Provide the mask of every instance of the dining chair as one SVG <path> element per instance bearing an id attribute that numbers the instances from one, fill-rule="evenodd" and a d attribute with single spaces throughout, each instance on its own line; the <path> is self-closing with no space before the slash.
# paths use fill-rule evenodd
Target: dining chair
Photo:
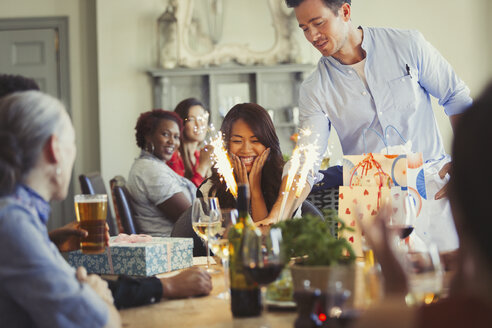
<path id="1" fill-rule="evenodd" d="M 319 217 L 320 219 L 324 221 L 325 220 L 324 216 L 320 210 L 311 202 L 308 200 L 304 200 L 301 206 L 301 213 L 302 215 L 307 214 L 311 214 L 311 215 Z"/>
<path id="2" fill-rule="evenodd" d="M 192 206 L 184 211 L 180 217 L 175 223 L 172 231 L 170 237 L 176 237 L 193 238 L 194 245 L 193 250 L 193 257 L 202 256 L 206 256 L 206 249 L 200 237 L 196 233 L 193 229 L 191 219 Z"/>
<path id="3" fill-rule="evenodd" d="M 126 182 L 123 177 L 119 175 L 110 180 L 110 186 L 115 209 L 116 219 L 120 232 L 123 232 L 127 234 L 136 234 L 136 231 L 134 223 L 134 213 L 133 208 L 131 202 L 131 197 L 128 192 L 126 188 Z"/>
<path id="4" fill-rule="evenodd" d="M 92 173 L 83 174 L 79 175 L 79 180 L 82 194 L 91 194 L 89 195 L 98 194 L 107 194 L 106 188 L 100 172 L 90 172 Z M 106 221 L 109 227 L 109 235 L 114 236 L 118 234 L 118 230 L 117 225 L 112 214 L 108 208 L 107 214 Z"/>

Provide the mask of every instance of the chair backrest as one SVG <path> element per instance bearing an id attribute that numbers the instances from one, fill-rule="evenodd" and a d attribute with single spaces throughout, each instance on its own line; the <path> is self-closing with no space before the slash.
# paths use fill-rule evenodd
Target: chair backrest
<path id="1" fill-rule="evenodd" d="M 79 179 L 81 190 L 83 194 L 107 194 L 107 191 L 104 182 L 100 173 L 98 172 L 91 172 L 91 173 L 79 175 Z M 111 236 L 118 235 L 118 230 L 115 221 L 110 210 L 108 210 L 106 220 L 108 224 L 109 228 L 109 232 Z"/>
<path id="2" fill-rule="evenodd" d="M 135 234 L 136 232 L 134 221 L 134 213 L 130 199 L 132 199 L 128 192 L 125 185 L 126 183 L 125 179 L 121 176 L 115 176 L 110 182 L 116 216 L 116 220 L 120 229 L 120 232 L 123 232 L 127 234 Z"/>
<path id="3" fill-rule="evenodd" d="M 316 216 L 317 216 L 324 221 L 325 220 L 323 215 L 322 213 L 314 204 L 307 200 L 306 200 L 302 203 L 301 208 L 301 213 L 302 215 L 306 214 L 310 214 Z"/>
<path id="4" fill-rule="evenodd" d="M 303 216 L 306 212 L 307 213 L 317 216 L 327 223 L 329 225 L 331 233 L 333 236 L 337 237 L 338 233 L 337 234 L 338 226 L 338 222 L 334 220 L 330 219 L 326 220 L 324 216 L 322 211 L 312 202 L 306 199 L 302 204 L 301 211 Z M 327 207 L 322 209 L 329 209 L 334 210 L 333 208 Z M 337 212 L 337 210 L 334 211 Z"/>
<path id="5" fill-rule="evenodd" d="M 338 211 L 339 199 L 338 201 L 339 195 L 339 186 L 334 186 L 336 187 L 325 188 L 317 191 L 313 191 L 308 195 L 307 199 L 315 205 L 319 209 L 330 209 Z"/>
<path id="6" fill-rule="evenodd" d="M 180 237 L 193 238 L 194 245 L 193 250 L 193 256 L 197 257 L 198 256 L 206 256 L 206 249 L 203 242 L 193 229 L 191 220 L 191 216 L 192 206 L 184 211 L 180 217 L 175 223 L 172 231 L 170 237 Z"/>

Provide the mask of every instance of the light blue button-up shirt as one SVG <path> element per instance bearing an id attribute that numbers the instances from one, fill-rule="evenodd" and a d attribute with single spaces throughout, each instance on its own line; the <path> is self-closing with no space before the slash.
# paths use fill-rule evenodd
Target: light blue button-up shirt
<path id="1" fill-rule="evenodd" d="M 351 65 L 343 65 L 331 57 L 321 57 L 317 68 L 301 85 L 299 102 L 301 127 L 309 129 L 314 133 L 303 142 L 317 142 L 320 155 L 325 153 L 331 126 L 335 128 L 338 134 L 344 154 L 360 154 L 368 152 L 378 152 L 385 147 L 384 142 L 374 133 L 368 130 L 364 147 L 363 135 L 366 128 L 372 128 L 382 135 L 386 127 L 390 125 L 394 126 L 406 140 L 412 140 L 413 151 L 423 152 L 424 161 L 444 158 L 445 152 L 431 104 L 430 95 L 436 97 L 448 116 L 462 113 L 472 102 L 468 88 L 438 51 L 417 31 L 386 28 L 370 28 L 364 27 L 362 47 L 366 52 L 365 74 L 369 91 Z M 389 146 L 402 144 L 402 140 L 393 130 L 388 129 L 387 141 Z M 308 182 L 313 185 L 313 176 Z"/>
<path id="2" fill-rule="evenodd" d="M 75 275 L 75 270 L 67 264 L 56 247 L 49 239 L 45 224 L 41 219 L 49 209 L 32 190 L 19 186 L 13 195 L 6 197 L 0 198 L 0 327 L 103 327 L 108 319 L 108 308 L 106 304 L 87 284 L 78 282 Z"/>

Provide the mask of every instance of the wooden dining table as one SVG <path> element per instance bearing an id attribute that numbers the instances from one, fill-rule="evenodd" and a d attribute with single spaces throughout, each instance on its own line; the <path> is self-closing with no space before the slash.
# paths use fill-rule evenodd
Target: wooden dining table
<path id="1" fill-rule="evenodd" d="M 222 266 L 214 264 L 210 267 L 219 272 L 211 274 L 213 286 L 211 293 L 206 296 L 173 300 L 163 299 L 158 303 L 132 308 L 120 310 L 122 326 L 127 328 L 166 327 L 182 327 L 186 328 L 201 327 L 226 328 L 231 327 L 235 328 L 264 327 L 272 328 L 281 327 L 293 327 L 297 316 L 295 308 L 288 309 L 284 308 L 269 309 L 263 312 L 260 316 L 248 318 L 233 318 L 230 308 L 230 299 L 225 299 L 221 294 L 227 293 L 224 272 Z M 357 259 L 355 265 L 353 298 L 347 301 L 349 307 L 357 311 L 366 309 L 371 303 L 371 296 L 378 298 L 383 295 L 378 294 L 378 288 L 374 288 L 381 282 L 376 282 L 368 277 L 363 259 Z M 447 295 L 454 271 L 446 271 L 444 275 L 443 298 Z M 206 257 L 194 258 L 194 266 L 204 266 Z M 181 270 L 157 275 L 157 277 L 164 277 L 177 274 Z"/>
<path id="2" fill-rule="evenodd" d="M 233 318 L 230 308 L 230 299 L 226 299 L 218 296 L 226 291 L 224 275 L 221 265 L 214 265 L 211 267 L 220 271 L 211 275 L 213 286 L 212 292 L 208 296 L 171 300 L 162 299 L 159 303 L 127 309 L 119 310 L 123 327 L 131 328 L 136 327 L 142 328 L 149 327 L 183 327 L 187 328 L 198 327 L 210 327 L 221 328 L 231 327 L 238 328 L 261 327 L 277 328 L 278 327 L 293 327 L 297 316 L 296 310 L 292 308 L 288 310 L 280 308 L 267 310 L 262 312 L 261 316 L 248 318 Z M 364 292 L 362 272 L 361 266 L 359 265 L 356 288 L 355 295 L 356 299 L 360 299 Z M 160 277 L 176 273 L 168 273 L 157 276 Z"/>
<path id="3" fill-rule="evenodd" d="M 212 268 L 216 269 L 220 272 L 211 274 L 213 286 L 212 292 L 208 296 L 171 300 L 162 299 L 159 303 L 127 309 L 119 310 L 122 322 L 122 327 L 134 328 L 157 327 L 182 327 L 186 328 L 197 327 L 214 327 L 218 328 L 227 327 L 241 328 L 258 327 L 268 327 L 272 328 L 281 327 L 293 327 L 297 314 L 295 310 L 287 311 L 269 311 L 263 312 L 261 316 L 248 318 L 233 318 L 230 308 L 230 299 L 225 299 L 221 294 L 226 291 L 224 273 L 221 266 L 213 264 Z M 165 276 L 169 274 L 162 274 L 157 277 Z"/>

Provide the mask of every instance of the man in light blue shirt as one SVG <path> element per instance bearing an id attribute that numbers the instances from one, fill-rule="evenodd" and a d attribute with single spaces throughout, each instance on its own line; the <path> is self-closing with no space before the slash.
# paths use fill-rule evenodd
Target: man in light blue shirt
<path id="1" fill-rule="evenodd" d="M 371 128 L 385 138 L 388 145 L 402 145 L 402 138 L 393 130 L 387 130 L 387 126 L 394 126 L 404 139 L 412 142 L 413 151 L 423 152 L 424 160 L 436 166 L 441 178 L 447 174 L 449 158 L 445 152 L 431 105 L 430 95 L 437 98 L 454 126 L 459 116 L 472 102 L 467 86 L 458 77 L 448 62 L 416 31 L 381 28 L 356 27 L 351 23 L 351 0 L 285 0 L 288 6 L 293 7 L 300 27 L 304 31 L 305 37 L 323 54 L 314 73 L 306 79 L 301 87 L 299 103 L 301 128 L 309 129 L 314 133 L 304 139 L 303 143 L 317 143 L 320 155 L 326 151 L 331 125 L 335 128 L 339 136 L 344 154 L 360 154 L 368 152 L 380 152 L 387 145 L 375 132 L 364 132 Z M 445 239 L 441 245 L 443 249 L 457 248 L 457 237 L 450 219 L 444 223 Z M 277 216 L 277 205 L 266 220 L 272 220 Z M 442 190 L 431 196 L 439 199 L 446 195 Z M 309 193 L 310 187 L 304 189 L 301 201 Z M 307 179 L 311 187 L 315 181 L 313 176 Z"/>

